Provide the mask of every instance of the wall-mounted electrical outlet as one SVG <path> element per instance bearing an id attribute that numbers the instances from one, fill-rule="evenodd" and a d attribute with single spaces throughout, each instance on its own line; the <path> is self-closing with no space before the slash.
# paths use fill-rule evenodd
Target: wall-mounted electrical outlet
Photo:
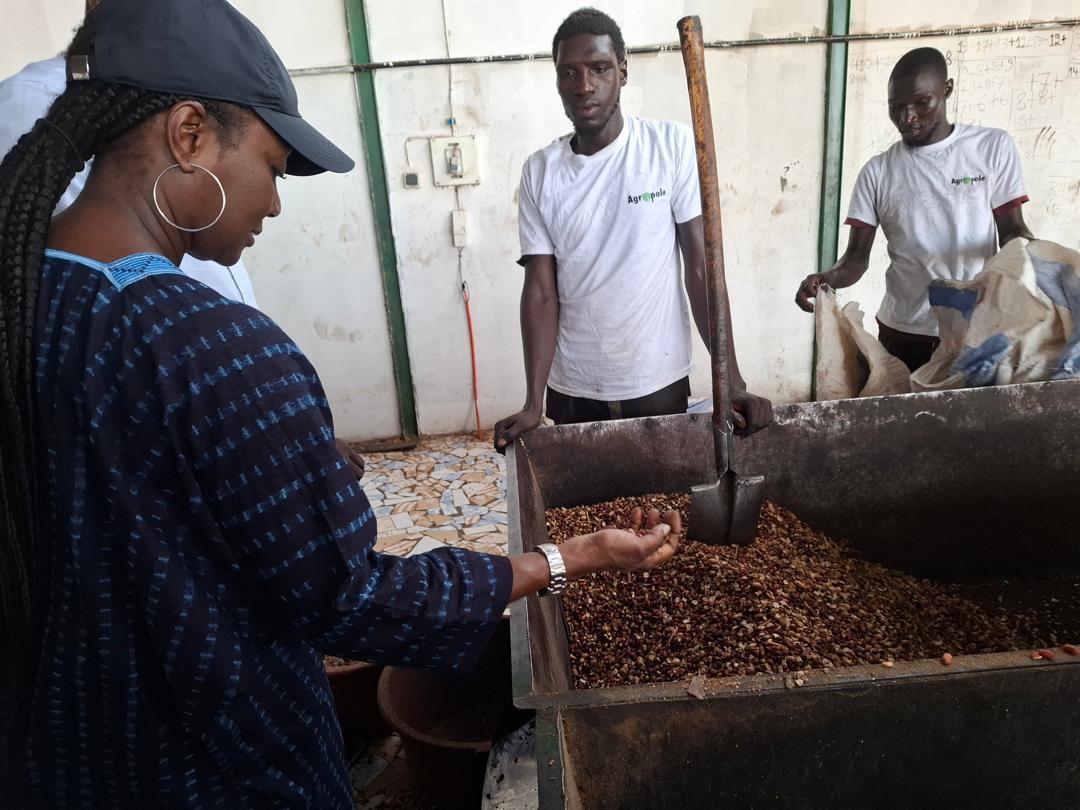
<path id="1" fill-rule="evenodd" d="M 466 211 L 458 209 L 451 212 L 452 237 L 453 245 L 458 248 L 463 248 L 467 246 Z"/>

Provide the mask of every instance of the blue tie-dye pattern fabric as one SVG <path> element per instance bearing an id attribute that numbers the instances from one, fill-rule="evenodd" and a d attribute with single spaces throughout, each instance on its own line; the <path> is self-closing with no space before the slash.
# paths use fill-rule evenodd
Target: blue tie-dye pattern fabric
<path id="1" fill-rule="evenodd" d="M 63 254 L 50 254 L 44 266 L 37 321 L 37 388 L 50 490 L 47 552 L 52 558 L 47 617 L 40 635 L 32 699 L 20 712 L 7 806 L 142 808 L 352 807 L 352 793 L 320 653 L 451 670 L 470 667 L 497 623 L 510 593 L 511 573 L 507 559 L 449 549 L 406 560 L 374 553 L 375 519 L 362 489 L 335 448 L 327 401 L 316 374 L 297 347 L 265 316 L 189 280 L 161 257 L 142 254 L 108 266 Z"/>
<path id="2" fill-rule="evenodd" d="M 1067 263 L 1046 261 L 1031 253 L 1030 258 L 1035 271 L 1038 286 L 1055 304 L 1069 311 L 1073 322 L 1073 329 L 1062 351 L 1058 368 L 1052 379 L 1064 379 L 1074 377 L 1080 374 L 1080 278 L 1077 274 L 1077 269 Z"/>
<path id="3" fill-rule="evenodd" d="M 963 374 L 967 385 L 974 387 L 989 385 L 994 383 L 998 367 L 1010 350 L 1013 344 L 1006 335 L 997 332 L 978 346 L 964 348 L 951 366 L 951 372 Z"/>
<path id="4" fill-rule="evenodd" d="M 979 386 L 992 384 L 999 364 L 1011 348 L 1012 342 L 1003 334 L 995 334 L 978 346 L 964 348 L 956 358 L 950 368 L 950 373 L 963 375 L 967 385 Z M 928 288 L 930 306 L 940 310 L 953 310 L 959 313 L 966 321 L 970 321 L 978 302 L 978 291 L 974 289 L 958 289 L 947 282 L 933 282 Z M 939 315 L 939 320 L 945 316 Z"/>

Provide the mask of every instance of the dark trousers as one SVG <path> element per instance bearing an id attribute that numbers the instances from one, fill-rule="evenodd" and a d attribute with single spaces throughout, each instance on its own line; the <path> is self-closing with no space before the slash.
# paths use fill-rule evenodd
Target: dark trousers
<path id="1" fill-rule="evenodd" d="M 571 396 L 555 391 L 548 386 L 546 396 L 546 415 L 558 425 L 629 418 L 686 413 L 690 391 L 689 377 L 685 377 L 668 386 L 645 396 L 628 400 L 604 401 Z"/>
<path id="2" fill-rule="evenodd" d="M 941 342 L 935 337 L 903 332 L 892 328 L 878 321 L 879 333 L 879 341 L 890 354 L 903 361 L 912 373 L 930 360 L 931 356 Z"/>

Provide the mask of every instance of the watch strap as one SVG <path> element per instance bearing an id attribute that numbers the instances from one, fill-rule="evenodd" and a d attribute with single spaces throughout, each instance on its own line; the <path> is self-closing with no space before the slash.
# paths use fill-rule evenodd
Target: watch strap
<path id="1" fill-rule="evenodd" d="M 535 547 L 535 551 L 544 555 L 548 563 L 550 575 L 549 586 L 539 591 L 537 595 L 544 596 L 551 594 L 559 594 L 566 590 L 567 581 L 565 564 L 561 553 L 556 545 L 549 543 L 543 543 Z"/>

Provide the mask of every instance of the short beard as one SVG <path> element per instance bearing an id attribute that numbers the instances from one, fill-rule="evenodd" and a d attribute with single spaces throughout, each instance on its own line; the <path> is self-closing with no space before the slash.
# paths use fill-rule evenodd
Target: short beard
<path id="1" fill-rule="evenodd" d="M 575 133 L 586 136 L 586 137 L 595 135 L 603 131 L 614 117 L 620 111 L 621 105 L 621 98 L 616 100 L 609 115 L 601 123 L 594 125 L 579 126 L 570 116 L 571 120 L 574 125 Z"/>

